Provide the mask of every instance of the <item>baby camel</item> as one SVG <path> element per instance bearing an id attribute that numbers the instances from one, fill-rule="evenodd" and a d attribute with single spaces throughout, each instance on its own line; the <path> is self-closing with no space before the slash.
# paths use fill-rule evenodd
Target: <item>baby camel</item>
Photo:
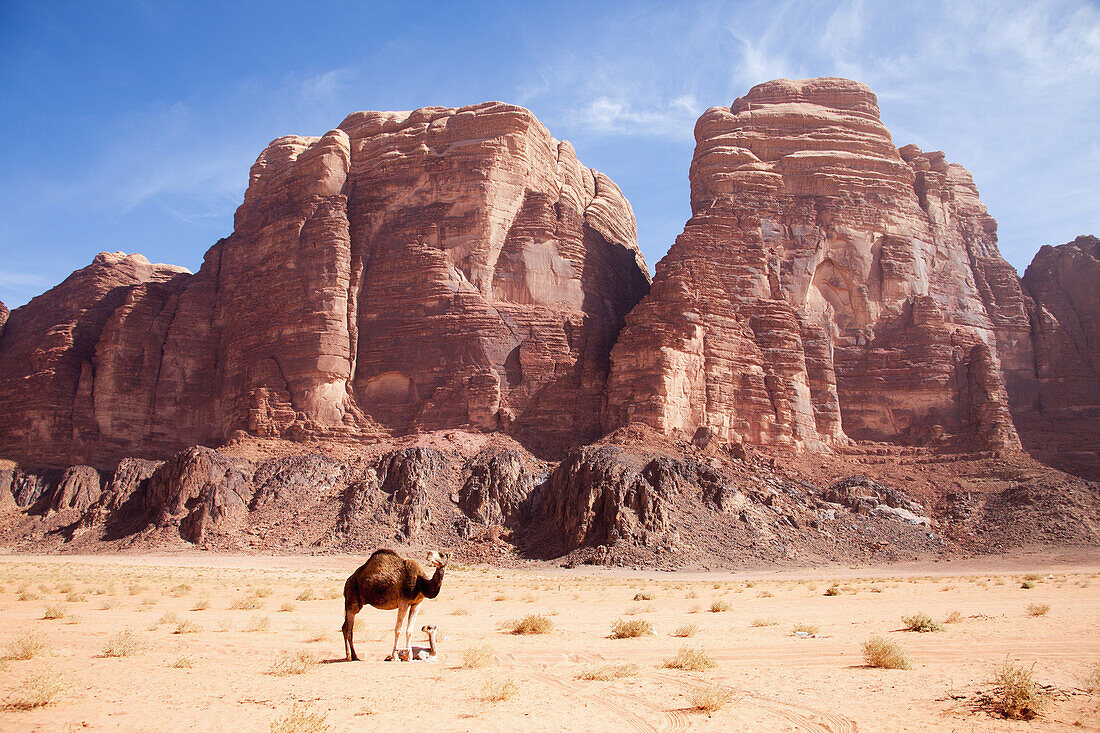
<path id="1" fill-rule="evenodd" d="M 398 618 L 395 626 L 393 650 L 387 660 L 397 660 L 403 658 L 398 653 L 398 644 L 403 622 L 405 626 L 404 659 L 411 659 L 410 631 L 414 626 L 420 603 L 427 598 L 435 598 L 439 593 L 448 559 L 447 553 L 430 552 L 426 560 L 436 568 L 430 579 L 417 561 L 400 558 L 393 550 L 384 549 L 374 552 L 370 558 L 347 579 L 344 590 L 345 618 L 342 627 L 347 661 L 358 661 L 353 642 L 354 618 L 361 608 L 368 605 L 384 610 L 398 609 Z"/>

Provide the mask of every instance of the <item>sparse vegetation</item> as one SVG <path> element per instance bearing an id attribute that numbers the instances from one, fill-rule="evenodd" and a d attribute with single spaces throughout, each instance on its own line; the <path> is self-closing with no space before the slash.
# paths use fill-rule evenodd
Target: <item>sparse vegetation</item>
<path id="1" fill-rule="evenodd" d="M 631 638 L 635 638 L 643 636 L 654 635 L 654 631 L 652 625 L 648 620 L 642 619 L 619 619 L 613 623 L 612 630 L 612 638 L 616 639 Z"/>
<path id="2" fill-rule="evenodd" d="M 685 646 L 680 649 L 675 656 L 665 659 L 661 667 L 676 669 L 694 671 L 702 671 L 713 668 L 717 666 L 716 661 L 701 650 L 691 649 Z"/>
<path id="3" fill-rule="evenodd" d="M 1036 617 L 1046 615 L 1049 611 L 1051 607 L 1050 604 L 1044 603 L 1032 603 L 1027 606 L 1027 612 L 1029 616 Z"/>
<path id="4" fill-rule="evenodd" d="M 704 685 L 692 689 L 688 696 L 691 707 L 696 710 L 710 714 L 721 709 L 730 703 L 733 698 L 732 690 L 714 685 Z"/>
<path id="5" fill-rule="evenodd" d="M 184 655 L 179 657 L 170 665 L 172 668 L 183 669 L 189 669 L 194 667 L 194 658 L 189 655 Z"/>
<path id="6" fill-rule="evenodd" d="M 798 635 L 797 634 L 801 633 L 813 636 L 817 635 L 819 628 L 818 626 L 806 623 L 798 623 L 792 626 L 792 634 Z"/>
<path id="7" fill-rule="evenodd" d="M 919 613 L 914 615 L 903 617 L 903 622 L 905 630 L 918 633 L 939 632 L 944 630 L 943 624 L 931 618 L 928 614 L 923 613 Z"/>
<path id="8" fill-rule="evenodd" d="M 654 599 L 654 597 L 651 593 L 645 592 L 637 592 L 633 598 L 633 601 L 650 601 Z"/>
<path id="9" fill-rule="evenodd" d="M 753 619 L 750 625 L 753 627 L 766 627 L 778 625 L 779 621 L 772 618 L 759 617 Z"/>
<path id="10" fill-rule="evenodd" d="M 254 596 L 243 596 L 234 601 L 230 608 L 233 610 L 256 610 L 262 608 L 264 604 L 259 598 L 253 595 Z"/>
<path id="11" fill-rule="evenodd" d="M 302 602 L 306 602 L 314 600 L 316 597 L 314 591 L 311 587 L 306 587 L 296 596 L 295 600 Z"/>
<path id="12" fill-rule="evenodd" d="M 269 617 L 257 615 L 251 618 L 249 623 L 244 630 L 247 632 L 269 632 L 271 629 L 271 623 Z"/>
<path id="13" fill-rule="evenodd" d="M 493 663 L 494 658 L 493 651 L 490 645 L 486 644 L 467 646 L 462 653 L 463 663 L 463 667 L 471 669 L 475 669 L 485 667 Z"/>
<path id="14" fill-rule="evenodd" d="M 66 690 L 66 684 L 61 674 L 53 670 L 42 670 L 31 674 L 25 679 L 17 694 L 8 700 L 11 708 L 22 710 L 28 710 L 46 706 L 56 702 L 58 697 Z"/>
<path id="15" fill-rule="evenodd" d="M 911 668 L 911 663 L 907 655 L 898 644 L 881 636 L 876 635 L 867 640 L 862 647 L 864 659 L 868 666 L 879 668 L 907 670 Z"/>
<path id="16" fill-rule="evenodd" d="M 269 670 L 269 674 L 276 676 L 287 676 L 303 674 L 317 667 L 320 661 L 316 655 L 308 651 L 300 651 L 294 654 L 284 653 L 277 658 Z"/>
<path id="17" fill-rule="evenodd" d="M 546 616 L 539 614 L 532 614 L 512 623 L 508 629 L 509 633 L 517 635 L 524 635 L 547 634 L 553 632 L 553 623 L 551 619 Z"/>
<path id="18" fill-rule="evenodd" d="M 959 623 L 964 620 L 962 614 L 956 610 L 952 610 L 945 618 L 944 623 L 947 624 Z"/>
<path id="19" fill-rule="evenodd" d="M 185 619 L 178 622 L 176 627 L 173 633 L 178 634 L 184 634 L 197 633 L 203 630 L 202 626 L 190 620 Z"/>
<path id="20" fill-rule="evenodd" d="M 841 590 L 838 584 L 834 584 L 827 588 L 824 593 L 825 596 L 836 596 L 841 595 Z"/>
<path id="21" fill-rule="evenodd" d="M 518 693 L 518 686 L 510 676 L 502 679 L 494 678 L 488 679 L 484 684 L 482 690 L 482 698 L 489 702 L 501 702 L 514 698 Z"/>
<path id="22" fill-rule="evenodd" d="M 327 713 L 317 711 L 307 704 L 295 702 L 287 712 L 273 718 L 270 722 L 270 733 L 326 733 L 333 729 L 327 722 Z"/>
<path id="23" fill-rule="evenodd" d="M 1020 587 L 1023 589 L 1031 589 L 1035 587 L 1035 583 L 1031 580 L 1025 580 L 1021 582 Z"/>
<path id="24" fill-rule="evenodd" d="M 64 618 L 66 614 L 65 608 L 60 604 L 50 604 L 45 609 L 43 618 L 50 620 L 58 620 Z"/>
<path id="25" fill-rule="evenodd" d="M 27 660 L 35 658 L 45 653 L 49 648 L 48 638 L 44 633 L 30 631 L 23 634 L 6 647 L 3 658 L 9 660 Z"/>
<path id="26" fill-rule="evenodd" d="M 127 628 L 109 637 L 102 651 L 103 657 L 127 657 L 135 655 L 141 652 L 144 648 L 144 643 L 132 630 Z"/>
<path id="27" fill-rule="evenodd" d="M 293 602 L 288 601 L 283 603 L 282 603 L 279 609 L 280 612 L 292 612 L 297 608 Z"/>
<path id="28" fill-rule="evenodd" d="M 203 599 L 198 600 L 191 610 L 194 611 L 199 611 L 208 610 L 210 607 L 210 603 L 208 599 L 203 598 Z"/>
<path id="29" fill-rule="evenodd" d="M 180 597 L 188 595 L 192 591 L 192 587 L 184 582 L 170 589 L 170 594 L 174 597 Z"/>
<path id="30" fill-rule="evenodd" d="M 464 608 L 455 608 L 451 613 L 452 616 L 470 616 L 470 611 Z"/>
<path id="31" fill-rule="evenodd" d="M 580 679 L 594 681 L 609 681 L 637 675 L 639 670 L 638 666 L 634 664 L 606 664 L 593 665 L 587 666 L 578 673 L 577 678 Z"/>
<path id="32" fill-rule="evenodd" d="M 732 610 L 732 605 L 727 601 L 721 600 L 717 600 L 712 602 L 709 609 L 710 611 L 715 613 L 722 612 L 727 612 Z"/>
<path id="33" fill-rule="evenodd" d="M 1048 697 L 1033 677 L 1033 667 L 1026 668 L 1007 660 L 996 670 L 990 682 L 993 688 L 986 698 L 987 706 L 995 713 L 1005 718 L 1017 720 L 1029 720 L 1039 715 L 1048 703 Z"/>
<path id="34" fill-rule="evenodd" d="M 694 637 L 698 632 L 698 626 L 694 624 L 684 624 L 673 631 L 672 636 L 676 637 L 685 638 Z"/>

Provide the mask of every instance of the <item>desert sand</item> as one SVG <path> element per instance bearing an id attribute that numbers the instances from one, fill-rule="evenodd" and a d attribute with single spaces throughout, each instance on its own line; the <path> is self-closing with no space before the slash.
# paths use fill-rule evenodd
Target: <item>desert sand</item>
<path id="1" fill-rule="evenodd" d="M 485 566 L 450 567 L 439 598 L 425 602 L 418 623 L 439 626 L 439 657 L 433 661 L 387 662 L 396 613 L 366 609 L 359 616 L 355 645 L 364 662 L 345 663 L 340 632 L 343 582 L 363 557 L 90 556 L 6 556 L 0 563 L 0 730 L 267 730 L 293 712 L 323 718 L 329 730 L 524 730 L 1001 731 L 1100 730 L 1100 695 L 1095 687 L 1100 656 L 1100 563 L 1094 554 L 1070 554 L 1055 561 L 1023 556 L 1007 561 L 972 561 L 930 566 L 810 569 L 746 573 L 663 573 L 576 569 L 502 570 Z M 1051 695 L 1047 710 L 1032 722 L 997 718 L 981 706 L 995 669 L 1007 659 L 1029 667 Z M 876 633 L 899 644 L 913 661 L 909 671 L 866 667 L 861 644 Z M 701 651 L 717 665 L 701 672 L 661 666 L 684 647 Z M 514 635 L 506 631 L 516 619 L 540 613 L 553 624 L 548 634 Z M 922 613 L 942 621 L 957 618 L 932 634 L 904 631 L 902 617 Z M 655 634 L 634 638 L 609 638 L 615 621 L 648 620 Z M 589 681 L 578 677 L 604 664 L 632 665 L 620 679 Z M 693 708 L 693 693 L 703 688 L 728 701 L 710 713 Z M 57 691 L 49 704 L 25 708 L 36 692 L 53 685 Z M 43 643 L 30 659 L 15 659 L 17 648 Z M 486 645 L 492 650 L 484 667 L 469 664 Z M 136 650 L 111 638 L 129 628 Z M 129 656 L 104 656 L 111 641 Z M 691 637 L 673 636 L 685 626 L 696 627 Z"/>

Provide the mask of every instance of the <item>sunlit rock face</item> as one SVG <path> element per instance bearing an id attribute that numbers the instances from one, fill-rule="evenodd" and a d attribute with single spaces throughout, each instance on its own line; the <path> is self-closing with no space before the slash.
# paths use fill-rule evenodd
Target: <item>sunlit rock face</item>
<path id="1" fill-rule="evenodd" d="M 556 141 L 529 111 L 497 102 L 456 109 L 431 107 L 410 112 L 359 112 L 320 138 L 287 136 L 273 141 L 256 160 L 232 235 L 211 247 L 198 274 L 148 262 L 138 255 L 105 254 L 52 290 L 11 314 L 0 339 L 0 452 L 41 462 L 110 463 L 125 455 L 159 455 L 191 444 L 217 444 L 241 429 L 263 436 L 352 438 L 451 427 L 508 431 L 549 452 L 597 437 L 609 353 L 625 315 L 649 289 L 649 275 L 637 247 L 633 211 L 609 178 L 580 164 L 570 143 Z"/>
<path id="2" fill-rule="evenodd" d="M 728 108 L 712 107 L 699 119 L 690 174 L 692 217 L 658 268 L 650 294 L 632 312 L 612 354 L 605 428 L 640 420 L 666 433 L 692 434 L 704 427 L 725 440 L 815 447 L 858 439 L 925 443 L 957 439 L 989 447 L 1020 446 L 1009 412 L 1006 380 L 1030 389 L 1032 347 L 1025 299 L 1013 270 L 997 253 L 995 221 L 985 212 L 969 174 L 939 153 L 924 153 L 914 146 L 897 149 L 880 120 L 876 96 L 862 83 L 829 78 L 801 81 L 779 80 L 758 85 Z"/>

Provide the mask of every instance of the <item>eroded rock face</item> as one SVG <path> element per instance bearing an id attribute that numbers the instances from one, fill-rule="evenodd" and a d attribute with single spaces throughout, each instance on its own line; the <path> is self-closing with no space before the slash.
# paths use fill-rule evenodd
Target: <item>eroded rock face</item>
<path id="1" fill-rule="evenodd" d="M 1039 394 L 1027 394 L 1032 398 L 1013 411 L 1028 449 L 1046 458 L 1057 457 L 1070 463 L 1067 467 L 1091 464 L 1090 476 L 1100 479 L 1100 240 L 1092 236 L 1082 236 L 1066 245 L 1042 247 L 1024 274 L 1023 284 L 1034 301 L 1032 319 Z"/>
<path id="2" fill-rule="evenodd" d="M 646 546 L 668 545 L 674 542 L 674 529 L 669 522 L 667 504 L 677 484 L 655 466 L 638 464 L 638 457 L 614 446 L 593 446 L 574 450 L 560 463 L 539 495 L 537 513 L 541 520 L 560 530 L 561 551 L 565 553 L 584 546 L 611 546 L 621 541 Z"/>
<path id="3" fill-rule="evenodd" d="M 102 478 L 97 470 L 89 466 L 72 466 L 65 470 L 50 502 L 50 509 L 58 512 L 73 509 L 83 512 L 87 510 L 101 499 L 102 493 Z"/>
<path id="4" fill-rule="evenodd" d="M 232 459 L 208 448 L 195 447 L 176 454 L 153 472 L 143 496 L 144 508 L 156 526 L 178 524 L 181 538 L 200 544 L 210 531 L 227 531 L 238 528 L 245 520 L 252 495 L 251 486 L 253 467 L 246 462 Z"/>
<path id="5" fill-rule="evenodd" d="M 467 516 L 485 525 L 512 526 L 525 518 L 525 503 L 535 489 L 536 481 L 520 455 L 513 451 L 483 451 L 470 460 L 464 468 L 465 480 L 458 494 L 458 505 Z"/>
<path id="6" fill-rule="evenodd" d="M 780 80 L 758 85 L 728 108 L 711 108 L 698 120 L 691 172 L 692 217 L 658 268 L 650 294 L 633 310 L 613 351 L 605 427 L 641 420 L 667 434 L 695 435 L 703 427 L 723 441 L 816 446 L 845 443 L 847 439 L 934 442 L 955 438 L 994 448 L 1019 446 L 1001 373 L 1010 381 L 1027 382 L 1031 345 L 1025 298 L 1012 270 L 996 251 L 996 226 L 979 201 L 970 174 L 938 153 L 924 153 L 912 145 L 898 151 L 880 120 L 875 94 L 858 82 L 830 78 L 799 81 Z"/>
<path id="7" fill-rule="evenodd" d="M 356 113 L 321 138 L 285 137 L 273 141 L 255 162 L 233 234 L 210 248 L 199 273 L 149 263 L 138 255 L 104 254 L 59 286 L 11 314 L 0 341 L 0 452 L 41 462 L 109 464 L 127 455 L 161 456 L 189 445 L 216 445 L 240 428 L 265 437 L 363 436 L 460 426 L 481 430 L 507 430 L 551 451 L 597 437 L 609 353 L 625 315 L 648 289 L 648 273 L 638 251 L 633 212 L 611 179 L 581 165 L 569 143 L 556 141 L 528 110 L 497 102 L 456 109 Z"/>

